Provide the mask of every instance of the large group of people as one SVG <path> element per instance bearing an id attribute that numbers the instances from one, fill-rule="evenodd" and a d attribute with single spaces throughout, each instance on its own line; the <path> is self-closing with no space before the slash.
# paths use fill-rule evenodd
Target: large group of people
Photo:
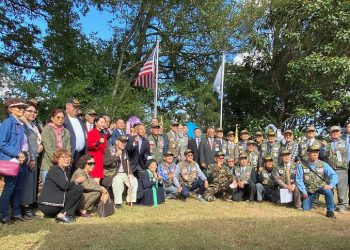
<path id="1" fill-rule="evenodd" d="M 193 128 L 194 138 L 188 137 L 188 127 L 172 120 L 168 133 L 157 118 L 153 118 L 149 127 L 140 121 L 132 125 L 129 132 L 125 130 L 126 125 L 124 120 L 120 118 L 113 120 L 107 115 L 99 115 L 93 110 L 88 110 L 84 117 L 80 110 L 80 101 L 75 98 L 68 98 L 64 109 L 56 108 L 52 110 L 49 119 L 42 124 L 37 119 L 39 108 L 38 103 L 34 100 L 25 101 L 20 98 L 10 98 L 5 103 L 7 117 L 0 124 L 0 160 L 17 162 L 20 166 L 17 176 L 3 176 L 4 185 L 0 200 L 1 215 L 0 219 L 3 225 L 36 218 L 36 207 L 47 217 L 53 217 L 58 222 L 73 223 L 77 215 L 83 217 L 91 217 L 98 203 L 112 199 L 116 209 L 134 205 L 156 206 L 171 198 L 185 201 L 191 196 L 201 202 L 210 202 L 220 199 L 229 202 L 239 202 L 244 200 L 251 203 L 268 201 L 274 203 L 281 203 L 281 189 L 292 194 L 292 201 L 288 204 L 299 210 L 309 210 L 319 205 L 319 194 L 325 195 L 326 209 L 326 217 L 335 218 L 334 210 L 345 214 L 349 200 L 349 190 L 348 175 L 350 155 L 350 120 L 345 126 L 345 132 L 342 136 L 342 127 L 332 126 L 329 130 L 329 140 L 318 140 L 316 127 L 309 126 L 302 137 L 294 138 L 293 130 L 285 130 L 282 138 L 277 138 L 275 130 L 255 131 L 251 138 L 249 131 L 244 129 L 239 132 L 229 131 L 225 137 L 223 128 L 208 127 L 204 136 L 200 127 Z M 337 199 L 333 199 L 335 189 Z"/>

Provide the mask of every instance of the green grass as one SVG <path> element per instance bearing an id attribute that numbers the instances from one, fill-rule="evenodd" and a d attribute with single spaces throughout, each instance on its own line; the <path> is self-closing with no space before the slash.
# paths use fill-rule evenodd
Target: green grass
<path id="1" fill-rule="evenodd" d="M 350 214 L 337 214 L 337 220 L 326 219 L 324 208 L 320 208 L 310 212 L 301 212 L 294 209 L 267 203 L 262 204 L 232 203 L 217 201 L 210 203 L 200 203 L 193 199 L 184 202 L 176 200 L 171 200 L 157 207 L 124 207 L 109 218 L 78 218 L 76 224 L 58 224 L 52 219 L 42 219 L 17 223 L 12 226 L 6 226 L 0 225 L 0 249 L 141 249 L 270 249 L 349 249 L 350 241 Z"/>

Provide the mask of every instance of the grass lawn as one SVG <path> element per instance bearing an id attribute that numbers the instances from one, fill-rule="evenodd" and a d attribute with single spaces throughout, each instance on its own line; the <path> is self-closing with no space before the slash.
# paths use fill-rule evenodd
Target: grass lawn
<path id="1" fill-rule="evenodd" d="M 218 201 L 210 203 L 201 203 L 193 199 L 187 201 L 171 200 L 157 207 L 124 207 L 109 218 L 78 218 L 76 224 L 58 224 L 52 219 L 40 219 L 32 221 L 19 222 L 11 226 L 0 225 L 0 249 L 80 249 L 84 248 L 93 249 L 231 249 L 331 249 L 350 249 L 350 214 L 336 214 L 337 220 L 326 219 L 324 207 L 308 212 L 301 212 L 294 209 L 268 203 L 256 204 L 250 204 L 245 202 L 233 203 Z"/>

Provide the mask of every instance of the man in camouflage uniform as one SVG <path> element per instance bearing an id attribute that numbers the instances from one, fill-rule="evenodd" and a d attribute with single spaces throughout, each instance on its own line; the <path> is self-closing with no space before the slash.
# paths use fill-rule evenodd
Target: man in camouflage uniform
<path id="1" fill-rule="evenodd" d="M 349 161 L 348 157 L 349 149 L 347 142 L 341 139 L 341 128 L 338 126 L 332 126 L 330 129 L 330 135 L 331 139 L 330 142 L 323 141 L 320 154 L 321 154 L 322 158 L 326 159 L 326 162 L 334 169 L 338 176 L 339 180 L 338 184 L 336 185 L 337 191 L 337 199 L 338 201 L 336 209 L 341 213 L 345 213 L 346 209 L 346 205 L 348 204 L 348 168 Z"/>
<path id="2" fill-rule="evenodd" d="M 255 146 L 255 141 L 253 140 L 249 140 L 247 144 L 247 148 L 246 153 L 248 157 L 248 163 L 253 167 L 251 168 L 256 169 L 256 167 L 260 166 L 259 152 L 258 151 Z"/>
<path id="3" fill-rule="evenodd" d="M 244 152 L 246 152 L 247 147 L 247 143 L 249 139 L 249 135 L 248 131 L 244 129 L 245 130 L 240 131 L 240 139 L 241 139 L 236 146 L 235 153 L 236 164 L 239 160 L 239 155 Z"/>
<path id="4" fill-rule="evenodd" d="M 202 202 L 206 202 L 205 201 L 202 196 L 204 195 L 206 188 L 208 188 L 208 182 L 206 177 L 201 170 L 198 165 L 193 159 L 193 150 L 187 149 L 184 154 L 185 156 L 185 161 L 180 161 L 176 167 L 174 181 L 174 183 L 177 188 L 177 192 L 181 194 L 181 195 L 185 200 L 189 196 L 190 192 L 198 189 L 198 194 L 197 199 Z"/>
<path id="5" fill-rule="evenodd" d="M 255 171 L 248 163 L 248 157 L 246 153 L 242 152 L 239 157 L 239 165 L 235 167 L 235 180 L 232 186 L 234 188 L 234 192 L 232 198 L 233 201 L 241 201 L 246 197 L 250 202 L 254 202 L 255 195 L 256 191 L 256 187 L 254 179 L 252 178 L 253 174 Z"/>
<path id="6" fill-rule="evenodd" d="M 175 175 L 176 165 L 173 161 L 173 155 L 171 152 L 167 152 L 165 153 L 164 154 L 164 159 L 162 163 L 158 165 L 158 173 L 163 179 L 163 185 L 165 192 L 165 197 L 168 199 L 175 198 L 177 195 L 177 188 L 174 183 L 174 179 Z"/>
<path id="7" fill-rule="evenodd" d="M 327 211 L 326 216 L 330 218 L 335 218 L 334 213 L 334 198 L 332 189 L 335 187 L 338 182 L 338 177 L 334 170 L 326 163 L 318 159 L 319 157 L 319 152 L 320 148 L 315 145 L 308 147 L 308 161 L 306 165 L 302 165 L 300 164 L 297 166 L 296 183 L 303 197 L 302 206 L 304 210 L 312 210 L 312 202 L 315 194 L 319 193 L 325 196 Z"/>
<path id="8" fill-rule="evenodd" d="M 281 152 L 282 163 L 280 163 L 277 170 L 275 173 L 275 179 L 277 183 L 281 189 L 288 189 L 288 191 L 293 193 L 293 199 L 295 208 L 299 209 L 300 211 L 301 207 L 301 199 L 300 192 L 298 188 L 295 184 L 295 178 L 297 170 L 297 163 L 291 161 L 291 156 L 292 158 L 291 152 L 287 149 L 286 149 Z"/>
<path id="9" fill-rule="evenodd" d="M 299 156 L 298 160 L 305 164 L 307 163 L 308 159 L 308 155 L 307 150 L 309 146 L 315 145 L 319 147 L 321 147 L 321 143 L 320 141 L 316 139 L 316 130 L 314 126 L 309 126 L 306 130 L 305 136 L 302 138 L 299 144 L 298 148 L 299 152 Z"/>
<path id="10" fill-rule="evenodd" d="M 267 141 L 263 142 L 262 146 L 262 150 L 261 155 L 262 159 L 263 159 L 268 156 L 272 157 L 273 162 L 277 165 L 279 163 L 280 145 L 281 144 L 276 141 L 276 135 L 274 131 L 273 130 L 269 130 L 267 136 Z"/>
<path id="11" fill-rule="evenodd" d="M 151 130 L 151 134 L 147 136 L 148 141 L 149 139 L 150 149 L 150 153 L 153 158 L 158 162 L 156 163 L 161 163 L 163 159 L 164 145 L 164 141 L 163 136 L 159 135 L 159 131 L 160 125 L 154 124 L 153 124 L 150 126 Z"/>
<path id="12" fill-rule="evenodd" d="M 174 156 L 174 161 L 177 162 L 179 161 L 180 149 L 180 140 L 178 132 L 179 123 L 177 121 L 173 121 L 172 123 L 171 121 L 171 130 L 166 134 L 168 146 L 167 151 L 170 151 Z"/>
<path id="13" fill-rule="evenodd" d="M 287 130 L 283 133 L 285 141 L 285 143 L 281 142 L 281 149 L 280 147 L 281 152 L 284 150 L 289 150 L 291 153 L 291 161 L 293 162 L 297 160 L 299 152 L 298 147 L 298 143 L 294 141 L 294 135 L 292 131 L 293 130 Z M 280 159 L 280 163 L 282 163 L 282 159 Z"/>
<path id="14" fill-rule="evenodd" d="M 256 176 L 257 202 L 261 202 L 264 198 L 264 200 L 268 200 L 275 203 L 279 201 L 280 199 L 280 195 L 277 182 L 275 180 L 274 176 L 276 176 L 276 172 L 277 170 L 275 166 L 274 165 L 273 158 L 270 156 L 266 156 L 264 159 L 264 167 L 259 167 Z"/>
<path id="15" fill-rule="evenodd" d="M 232 184 L 234 176 L 230 174 L 224 166 L 224 159 L 225 155 L 222 151 L 215 154 L 215 163 L 208 166 L 207 173 L 207 177 L 209 186 L 204 195 L 204 199 L 207 201 L 214 201 L 217 197 L 221 197 L 226 200 L 232 201 L 232 190 L 229 185 Z"/>
<path id="16" fill-rule="evenodd" d="M 225 152 L 226 156 L 228 156 L 232 157 L 234 160 L 235 154 L 235 142 L 234 144 L 235 135 L 233 131 L 229 131 L 227 135 L 228 140 L 227 143 L 227 147 L 225 148 L 223 148 L 224 154 Z"/>

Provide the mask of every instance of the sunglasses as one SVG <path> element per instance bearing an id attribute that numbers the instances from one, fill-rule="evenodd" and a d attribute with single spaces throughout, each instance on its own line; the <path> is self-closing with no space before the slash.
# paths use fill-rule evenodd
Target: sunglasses
<path id="1" fill-rule="evenodd" d="M 193 156 L 193 154 L 187 154 L 187 156 Z"/>
<path id="2" fill-rule="evenodd" d="M 218 159 L 223 160 L 224 160 L 224 157 L 221 157 Z"/>
<path id="3" fill-rule="evenodd" d="M 87 165 L 91 166 L 95 166 L 96 164 L 96 162 L 87 162 Z"/>
<path id="4" fill-rule="evenodd" d="M 11 108 L 24 109 L 24 110 L 28 107 L 26 106 L 12 106 L 14 107 L 9 107 Z"/>
<path id="5" fill-rule="evenodd" d="M 37 111 L 29 110 L 24 110 L 29 113 L 35 114 L 39 113 Z"/>

